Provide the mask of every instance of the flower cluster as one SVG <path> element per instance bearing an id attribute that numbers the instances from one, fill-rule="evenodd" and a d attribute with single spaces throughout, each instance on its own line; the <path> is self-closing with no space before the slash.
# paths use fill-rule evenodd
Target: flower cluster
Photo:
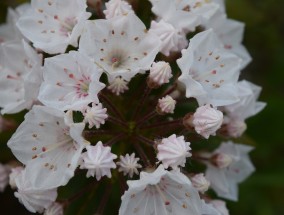
<path id="1" fill-rule="evenodd" d="M 250 61 L 250 56 L 242 43 L 245 24 L 227 18 L 224 2 L 219 0 L 150 0 L 155 19 L 148 23 L 149 30 L 136 13 L 137 5 L 132 5 L 124 0 L 111 0 L 106 3 L 83 0 L 31 0 L 31 4 L 24 4 L 8 11 L 7 23 L 0 26 L 0 122 L 0 132 L 14 129 L 17 125 L 5 115 L 23 112 L 26 116 L 7 144 L 20 164 L 0 164 L 0 192 L 9 184 L 20 202 L 31 212 L 55 215 L 61 215 L 73 201 L 82 198 L 87 190 L 105 189 L 103 196 L 98 199 L 96 215 L 107 211 L 106 204 L 112 193 L 112 187 L 117 186 L 121 191 L 121 207 L 111 214 L 128 215 L 166 215 L 170 214 L 189 215 L 229 215 L 225 202 L 212 198 L 207 192 L 210 188 L 220 197 L 236 201 L 238 197 L 238 184 L 245 180 L 254 170 L 248 154 L 254 147 L 232 142 L 234 138 L 240 137 L 246 129 L 245 120 L 261 111 L 266 104 L 258 101 L 261 88 L 245 80 L 240 80 L 240 74 Z M 69 198 L 58 198 L 59 187 L 68 185 L 71 178 L 83 177 L 89 182 Z M 225 140 L 212 152 L 201 141 L 210 142 L 213 135 Z M 195 161 L 204 166 L 204 173 L 194 170 Z M 188 161 L 194 164 L 188 169 Z"/>

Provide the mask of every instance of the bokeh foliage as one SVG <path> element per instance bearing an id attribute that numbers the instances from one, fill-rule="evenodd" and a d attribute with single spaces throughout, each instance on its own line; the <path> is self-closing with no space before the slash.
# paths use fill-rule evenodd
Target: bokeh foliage
<path id="1" fill-rule="evenodd" d="M 240 199 L 238 203 L 228 202 L 228 206 L 232 215 L 280 215 L 284 214 L 284 158 L 283 154 L 284 150 L 284 115 L 283 111 L 284 105 L 284 20 L 283 16 L 284 0 L 227 0 L 227 12 L 229 17 L 246 23 L 246 29 L 244 43 L 253 57 L 253 62 L 242 73 L 241 77 L 263 87 L 263 89 L 260 100 L 267 102 L 268 104 L 264 111 L 248 120 L 247 119 L 248 127 L 244 141 L 252 143 L 256 148 L 252 154 L 252 158 L 257 170 L 249 179 L 240 185 Z M 1 214 L 10 215 L 19 215 L 30 214 L 15 199 L 11 190 L 7 189 L 4 194 L 0 195 Z M 85 214 L 84 211 L 91 211 L 95 205 L 91 202 L 97 200 L 93 198 L 93 193 L 87 191 L 84 195 L 84 199 L 76 202 L 69 210 L 70 214 Z M 11 134 L 0 134 L 0 162 L 6 162 L 13 156 L 5 144 Z M 7 6 L 14 6 L 26 0 L 0 0 L 0 22 L 5 22 Z M 90 180 L 77 178 L 70 181 L 70 189 L 75 192 L 80 187 L 84 184 L 90 182 Z M 139 14 L 143 14 L 143 12 L 149 4 L 146 0 L 139 0 L 140 9 Z M 96 191 L 98 198 L 103 195 L 103 190 L 99 187 Z M 144 14 L 143 19 L 147 23 L 150 18 L 149 14 Z M 17 118 L 20 122 L 23 118 L 23 114 L 19 114 Z M 80 211 L 76 209 L 78 205 L 84 205 Z M 113 205 L 110 204 L 106 206 L 111 211 Z M 108 186 L 107 181 L 103 185 Z M 110 215 L 117 214 L 109 212 Z M 241 143 L 242 139 L 237 141 Z"/>

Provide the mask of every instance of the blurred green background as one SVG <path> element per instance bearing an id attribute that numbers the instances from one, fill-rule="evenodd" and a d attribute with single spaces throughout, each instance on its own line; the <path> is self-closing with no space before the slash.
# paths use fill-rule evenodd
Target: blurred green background
<path id="1" fill-rule="evenodd" d="M 248 128 L 246 135 L 253 143 L 256 147 L 255 151 L 251 154 L 253 162 L 256 167 L 256 172 L 246 181 L 240 185 L 240 199 L 238 203 L 228 202 L 228 206 L 232 215 L 284 215 L 284 127 L 284 41 L 284 17 L 283 19 L 284 0 L 227 0 L 227 12 L 229 17 L 246 23 L 246 29 L 244 43 L 253 58 L 253 62 L 242 72 L 242 77 L 254 83 L 263 87 L 260 100 L 268 103 L 267 107 L 258 115 L 247 120 Z M 6 189 L 5 193 L 0 195 L 1 214 L 6 215 L 19 215 L 30 214 L 14 199 L 12 190 Z M 7 7 L 16 5 L 24 1 L 16 0 L 0 0 L 0 22 L 5 21 Z M 6 162 L 10 154 L 9 150 L 5 147 L 5 137 L 2 136 L 0 140 L 0 162 Z M 146 0 L 140 0 L 139 3 L 142 7 Z"/>

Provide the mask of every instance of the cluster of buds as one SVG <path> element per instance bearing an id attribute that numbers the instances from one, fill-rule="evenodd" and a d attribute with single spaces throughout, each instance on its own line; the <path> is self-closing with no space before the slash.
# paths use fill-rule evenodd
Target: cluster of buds
<path id="1" fill-rule="evenodd" d="M 15 191 L 15 195 L 29 212 L 53 215 L 62 215 L 74 201 L 85 198 L 84 194 L 90 191 L 98 199 L 93 214 L 143 215 L 147 214 L 164 215 L 170 214 L 187 215 L 229 215 L 225 202 L 215 199 L 206 192 L 211 189 L 220 197 L 236 201 L 238 197 L 238 185 L 255 170 L 248 156 L 253 147 L 226 140 L 240 137 L 246 128 L 245 120 L 261 111 L 266 104 L 257 101 L 261 88 L 245 80 L 239 80 L 240 73 L 252 59 L 242 44 L 244 24 L 227 18 L 223 0 L 149 0 L 155 19 L 145 24 L 138 16 L 139 4 L 134 1 L 110 0 L 106 3 L 82 0 L 31 0 L 31 4 L 21 5 L 14 9 L 9 9 L 7 23 L 0 26 L 0 106 L 2 115 L 16 114 L 27 109 L 24 121 L 19 125 L 7 144 L 19 162 L 16 166 L 0 165 L 0 192 L 9 184 Z M 68 197 L 58 196 L 60 186 L 67 194 L 70 178 L 78 178 L 85 182 L 79 190 Z M 212 135 L 227 139 L 212 152 L 199 142 L 210 142 Z M 0 132 L 14 129 L 16 125 L 0 115 Z M 200 162 L 207 169 L 203 173 L 188 167 L 188 161 Z M 108 201 L 116 201 L 121 204 L 118 209 L 106 207 Z M 114 191 L 113 187 L 120 188 L 121 195 Z M 96 192 L 105 189 L 104 194 Z M 197 151 L 195 144 L 200 144 Z"/>

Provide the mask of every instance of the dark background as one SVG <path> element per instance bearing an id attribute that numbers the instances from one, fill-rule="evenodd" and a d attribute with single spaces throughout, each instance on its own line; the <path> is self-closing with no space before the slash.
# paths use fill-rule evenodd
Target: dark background
<path id="1" fill-rule="evenodd" d="M 284 110 L 284 20 L 283 16 L 284 0 L 227 0 L 227 12 L 229 17 L 246 23 L 246 29 L 244 43 L 253 58 L 253 62 L 242 72 L 242 77 L 254 83 L 263 87 L 260 100 L 267 102 L 267 107 L 258 115 L 247 120 L 248 128 L 245 136 L 256 148 L 251 154 L 253 162 L 256 167 L 256 172 L 246 181 L 240 185 L 240 194 L 239 203 L 227 202 L 231 215 L 284 215 Z M 7 188 L 4 194 L 0 194 L 0 202 L 1 208 L 0 214 L 7 215 L 20 215 L 29 214 L 17 201 L 13 196 L 13 192 Z M 5 144 L 9 134 L 1 135 L 0 136 L 0 163 L 6 163 L 11 155 Z M 12 6 L 25 1 L 7 0 L 0 0 L 0 22 L 5 21 L 7 7 Z M 147 0 L 140 0 L 139 3 L 142 9 L 143 4 L 148 5 Z"/>

